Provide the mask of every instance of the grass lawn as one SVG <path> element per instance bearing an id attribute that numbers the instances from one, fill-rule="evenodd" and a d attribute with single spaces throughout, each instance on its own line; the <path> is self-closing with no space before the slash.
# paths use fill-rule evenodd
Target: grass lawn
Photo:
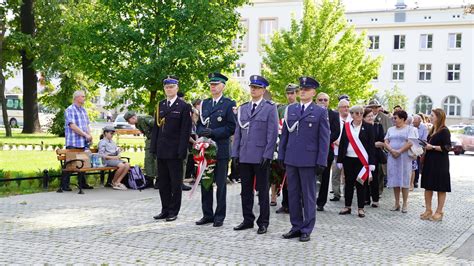
<path id="1" fill-rule="evenodd" d="M 35 144 L 40 145 L 42 141 L 45 145 L 64 145 L 65 141 L 64 137 L 58 137 L 54 135 L 46 133 L 28 134 L 22 134 L 20 129 L 13 129 L 12 132 L 13 137 L 9 138 L 5 137 L 5 130 L 0 128 L 0 143 L 17 144 Z M 144 137 L 140 136 L 123 135 L 120 136 L 119 145 L 144 145 Z M 93 136 L 93 140 L 94 144 L 98 144 L 100 132 Z M 117 142 L 117 137 L 113 139 Z"/>
<path id="2" fill-rule="evenodd" d="M 28 173 L 36 172 L 40 172 L 46 169 L 59 169 L 60 165 L 56 157 L 56 153 L 52 151 L 0 151 L 0 170 L 6 171 Z M 144 152 L 124 152 L 122 156 L 129 157 L 132 165 L 138 164 L 143 166 L 144 156 Z"/>

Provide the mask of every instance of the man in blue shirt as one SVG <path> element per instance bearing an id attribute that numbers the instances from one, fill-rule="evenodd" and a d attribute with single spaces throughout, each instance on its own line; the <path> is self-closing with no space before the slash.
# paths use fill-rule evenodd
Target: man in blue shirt
<path id="1" fill-rule="evenodd" d="M 83 106 L 85 102 L 85 92 L 80 90 L 73 93 L 73 103 L 65 111 L 65 133 L 66 149 L 76 149 L 85 150 L 92 144 L 92 137 L 90 127 L 90 123 L 87 112 Z M 65 174 L 65 175 L 61 183 L 61 189 L 64 191 L 71 191 L 70 186 L 70 174 Z M 84 189 L 91 189 L 94 187 L 87 185 L 84 175 L 80 173 L 78 178 L 79 186 Z"/>

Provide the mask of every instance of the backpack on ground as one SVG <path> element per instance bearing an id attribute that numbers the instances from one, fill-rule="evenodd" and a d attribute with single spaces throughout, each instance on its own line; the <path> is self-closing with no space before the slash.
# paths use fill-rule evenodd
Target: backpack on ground
<path id="1" fill-rule="evenodd" d="M 135 166 L 130 168 L 128 178 L 128 184 L 131 189 L 139 190 L 144 189 L 147 185 L 147 181 L 141 169 L 138 165 Z"/>

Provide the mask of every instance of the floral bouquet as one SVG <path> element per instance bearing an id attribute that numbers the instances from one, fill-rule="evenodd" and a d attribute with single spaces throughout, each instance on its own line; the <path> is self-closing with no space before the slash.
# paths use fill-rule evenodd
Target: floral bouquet
<path id="1" fill-rule="evenodd" d="M 197 166 L 196 180 L 191 192 L 189 197 L 191 197 L 195 190 L 198 184 L 201 182 L 204 189 L 210 190 L 214 181 L 213 174 L 216 162 L 217 152 L 217 147 L 216 143 L 212 140 L 208 138 L 204 137 L 199 137 L 196 141 L 193 146 L 192 152 L 194 160 Z"/>

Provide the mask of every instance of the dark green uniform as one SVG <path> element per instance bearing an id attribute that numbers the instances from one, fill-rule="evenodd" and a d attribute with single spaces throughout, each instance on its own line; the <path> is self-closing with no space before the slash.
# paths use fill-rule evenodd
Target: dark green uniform
<path id="1" fill-rule="evenodd" d="M 154 117 L 149 115 L 145 116 L 137 116 L 136 128 L 142 132 L 146 138 L 145 143 L 145 154 L 144 165 L 145 175 L 152 177 L 157 177 L 157 165 L 156 158 L 150 152 L 151 139 L 153 126 L 155 122 Z"/>

